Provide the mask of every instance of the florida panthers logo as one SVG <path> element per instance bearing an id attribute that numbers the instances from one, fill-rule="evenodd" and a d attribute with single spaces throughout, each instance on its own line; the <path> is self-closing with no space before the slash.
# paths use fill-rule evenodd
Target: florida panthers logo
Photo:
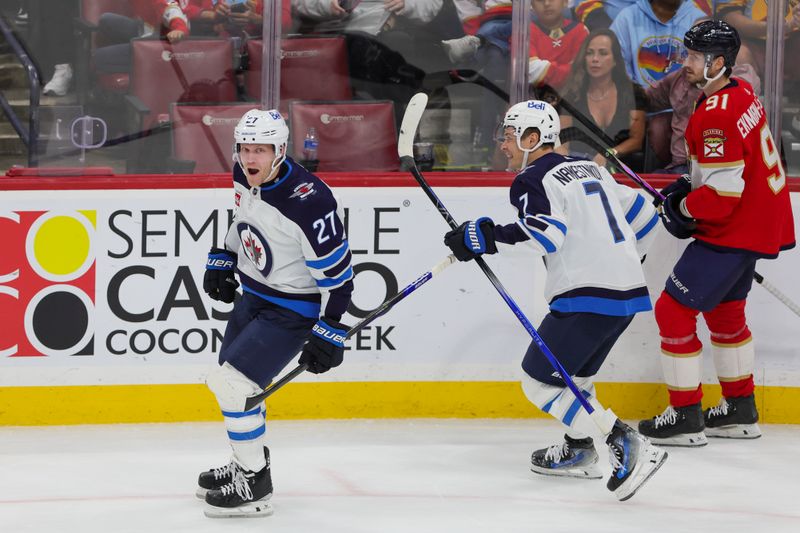
<path id="1" fill-rule="evenodd" d="M 237 229 L 245 255 L 265 278 L 271 270 L 272 264 L 272 254 L 266 240 L 257 229 L 250 225 L 245 223 L 239 223 Z"/>

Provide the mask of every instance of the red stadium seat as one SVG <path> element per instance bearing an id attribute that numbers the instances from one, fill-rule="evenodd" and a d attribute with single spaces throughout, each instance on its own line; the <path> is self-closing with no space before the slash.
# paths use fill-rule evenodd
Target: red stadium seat
<path id="1" fill-rule="evenodd" d="M 76 70 L 76 77 L 77 91 L 81 100 L 85 102 L 89 89 L 91 68 L 89 59 L 93 51 L 98 45 L 96 31 L 101 15 L 107 13 L 114 13 L 130 17 L 134 16 L 130 0 L 82 0 L 80 4 L 80 14 L 76 21 L 76 29 L 81 38 L 80 49 L 77 53 Z M 99 75 L 95 82 L 96 86 L 106 91 L 121 93 L 126 93 L 129 85 L 129 75 L 125 73 Z"/>
<path id="2" fill-rule="evenodd" d="M 232 159 L 233 131 L 240 118 L 250 109 L 255 106 L 251 103 L 211 105 L 173 104 L 171 108 L 173 156 L 179 160 L 195 161 L 194 173 L 216 173 L 231 172 L 233 164 Z"/>
<path id="3" fill-rule="evenodd" d="M 280 79 L 280 93 L 282 102 L 296 99 L 305 100 L 352 100 L 352 89 L 350 84 L 346 43 L 343 36 L 331 37 L 295 37 L 282 39 L 282 55 Z M 262 61 L 262 40 L 248 40 L 246 46 L 249 59 L 249 67 L 245 77 L 245 89 L 251 98 L 259 100 L 261 91 Z"/>
<path id="4" fill-rule="evenodd" d="M 307 131 L 312 127 L 316 129 L 319 141 L 318 155 L 319 163 L 318 171 L 396 171 L 399 167 L 399 160 L 397 152 L 397 133 L 395 123 L 393 101 L 341 102 L 317 102 L 295 101 L 290 104 L 290 126 L 293 142 L 293 158 L 302 159 L 303 141 Z"/>
<path id="5" fill-rule="evenodd" d="M 131 101 L 142 116 L 141 130 L 151 127 L 168 113 L 170 104 L 174 102 L 228 102 L 237 100 L 235 77 L 233 66 L 233 46 L 231 40 L 213 39 L 188 39 L 172 45 L 166 41 L 143 39 L 133 41 L 133 59 L 130 90 Z"/>

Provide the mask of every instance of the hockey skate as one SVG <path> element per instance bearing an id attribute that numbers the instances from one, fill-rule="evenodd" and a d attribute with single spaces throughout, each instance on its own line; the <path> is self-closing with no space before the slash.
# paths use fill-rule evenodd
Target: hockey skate
<path id="1" fill-rule="evenodd" d="M 612 472 L 606 486 L 621 502 L 630 498 L 648 481 L 663 464 L 668 456 L 667 452 L 651 444 L 649 440 L 622 422 L 617 420 L 606 441 L 609 447 L 609 457 L 612 467 Z"/>
<path id="2" fill-rule="evenodd" d="M 198 480 L 198 487 L 196 491 L 196 497 L 204 501 L 206 493 L 210 490 L 220 489 L 224 485 L 230 483 L 233 475 L 234 470 L 238 468 L 238 464 L 232 459 L 231 462 L 224 466 L 211 469 L 200 474 Z M 270 463 L 269 449 L 264 446 L 264 453 L 268 468 Z"/>
<path id="3" fill-rule="evenodd" d="M 531 470 L 536 473 L 546 475 L 592 479 L 600 479 L 604 476 L 598 466 L 598 455 L 595 449 L 591 438 L 577 439 L 564 435 L 565 442 L 553 445 L 547 448 L 534 451 L 531 458 Z"/>
<path id="4" fill-rule="evenodd" d="M 204 512 L 207 517 L 214 518 L 267 516 L 273 514 L 273 509 L 269 501 L 272 495 L 272 486 L 269 463 L 260 472 L 245 471 L 240 465 L 236 465 L 231 471 L 232 475 L 230 482 L 217 489 L 208 490 L 205 497 L 206 505 Z"/>
<path id="5" fill-rule="evenodd" d="M 749 396 L 736 398 L 722 398 L 717 406 L 704 411 L 704 417 L 707 436 L 712 437 L 744 439 L 753 439 L 761 437 L 761 432 L 757 422 L 759 418 L 753 394 Z"/>
<path id="6" fill-rule="evenodd" d="M 699 402 L 689 406 L 674 408 L 670 405 L 662 414 L 648 420 L 639 421 L 638 432 L 647 437 L 655 444 L 669 446 L 697 447 L 706 445 L 708 441 L 704 432 L 704 425 L 701 405 Z"/>

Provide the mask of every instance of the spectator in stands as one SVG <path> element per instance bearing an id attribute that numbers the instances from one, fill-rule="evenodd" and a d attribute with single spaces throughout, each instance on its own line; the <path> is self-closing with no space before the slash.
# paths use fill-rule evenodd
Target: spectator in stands
<path id="1" fill-rule="evenodd" d="M 648 112 L 658 112 L 672 110 L 669 127 L 661 127 L 660 123 L 666 125 L 658 116 L 651 118 L 649 141 L 658 153 L 669 142 L 670 152 L 670 160 L 666 165 L 652 172 L 657 173 L 683 174 L 688 172 L 684 134 L 690 117 L 702 90 L 687 81 L 685 69 L 681 68 L 658 81 L 655 85 L 646 89 Z M 743 62 L 744 55 L 740 52 L 732 72 L 732 77 L 740 78 L 748 82 L 758 95 L 761 87 L 760 79 L 752 65 Z"/>
<path id="2" fill-rule="evenodd" d="M 193 34 L 198 34 L 228 36 L 246 36 L 260 35 L 263 23 L 263 0 L 180 0 L 180 5 L 190 21 Z M 291 4 L 288 0 L 282 3 L 283 13 L 290 13 Z M 284 16 L 283 24 L 287 22 Z"/>
<path id="3" fill-rule="evenodd" d="M 159 35 L 171 43 L 177 43 L 189 35 L 188 19 L 178 2 L 166 0 L 131 0 L 136 18 L 131 18 L 114 13 L 106 13 L 101 16 L 98 26 L 99 39 L 108 45 L 96 49 L 94 55 L 95 66 L 98 71 L 106 73 L 129 72 L 131 67 L 131 51 L 130 40 L 134 38 L 155 35 Z"/>
<path id="4" fill-rule="evenodd" d="M 349 4 L 339 0 L 292 0 L 292 6 L 297 14 L 314 22 L 314 32 L 336 32 L 359 31 L 374 35 L 391 30 L 400 22 L 408 21 L 413 23 L 422 24 L 432 21 L 442 8 L 443 0 L 363 0 L 350 9 L 345 9 Z"/>
<path id="5" fill-rule="evenodd" d="M 687 54 L 683 42 L 683 36 L 696 20 L 706 16 L 694 3 L 682 0 L 638 0 L 635 4 L 623 9 L 614 20 L 610 27 L 619 40 L 628 76 L 635 82 L 644 87 L 653 85 L 668 74 L 681 68 L 682 63 Z"/>
<path id="6" fill-rule="evenodd" d="M 535 87 L 547 85 L 559 90 L 566 82 L 574 58 L 589 32 L 584 25 L 564 17 L 567 6 L 567 0 L 530 0 L 534 19 L 530 26 L 529 67 L 529 82 Z M 476 34 L 443 42 L 452 60 L 458 62 L 470 59 L 478 59 L 479 65 L 488 78 L 496 81 L 504 79 L 508 66 L 511 31 L 510 4 L 502 3 L 494 6 L 485 13 L 486 21 L 481 25 Z"/>
<path id="7" fill-rule="evenodd" d="M 567 101 L 583 116 L 593 121 L 613 142 L 612 150 L 627 164 L 635 169 L 641 169 L 643 162 L 642 150 L 645 131 L 645 111 L 646 101 L 644 91 L 629 79 L 625 71 L 620 45 L 614 33 L 607 29 L 592 31 L 581 47 L 576 58 L 562 99 Z M 586 144 L 576 140 L 564 145 L 560 150 L 593 159 L 598 165 L 605 165 L 606 159 Z M 588 133 L 587 128 L 572 116 L 561 114 L 562 131 L 571 126 Z"/>
<path id="8" fill-rule="evenodd" d="M 33 2 L 29 0 L 0 0 L 0 12 L 4 18 L 20 29 L 16 37 L 21 39 L 31 58 L 39 69 L 40 81 L 44 82 L 43 93 L 49 96 L 65 96 L 72 87 L 75 52 L 72 21 L 78 14 L 78 0 L 61 0 L 57 2 Z M 31 27 L 31 22 L 35 23 L 35 31 Z"/>
<path id="9" fill-rule="evenodd" d="M 766 55 L 767 17 L 767 2 L 763 0 L 719 0 L 717 7 L 719 16 L 738 30 L 743 42 L 743 48 L 747 47 L 752 55 L 755 68 L 759 75 L 764 76 L 764 66 Z M 800 2 L 789 0 L 787 4 L 787 11 L 784 23 L 785 41 L 783 45 L 786 69 L 785 74 L 792 86 L 787 88 L 785 94 L 797 95 L 800 90 L 800 71 L 796 68 L 790 68 L 790 65 L 796 65 L 796 58 L 800 57 Z"/>
<path id="10" fill-rule="evenodd" d="M 584 24 L 591 30 L 603 28 L 608 28 L 621 10 L 631 5 L 635 4 L 637 0 L 584 0 L 577 3 L 574 9 L 576 19 Z M 696 6 L 708 16 L 713 15 L 713 2 L 717 0 L 693 0 Z"/>

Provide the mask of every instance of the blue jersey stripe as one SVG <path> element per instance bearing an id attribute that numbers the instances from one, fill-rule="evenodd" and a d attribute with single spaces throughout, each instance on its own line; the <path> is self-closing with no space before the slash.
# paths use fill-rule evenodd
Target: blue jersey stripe
<path id="1" fill-rule="evenodd" d="M 546 221 L 550 224 L 558 228 L 565 236 L 567 233 L 567 226 L 563 223 L 555 219 L 541 215 L 539 217 Z"/>
<path id="2" fill-rule="evenodd" d="M 327 278 L 320 280 L 316 280 L 317 285 L 324 288 L 333 287 L 341 284 L 349 279 L 353 276 L 353 271 L 352 267 L 348 267 L 348 268 L 341 276 L 334 278 Z"/>
<path id="3" fill-rule="evenodd" d="M 530 228 L 527 228 L 532 237 L 540 243 L 547 253 L 551 253 L 555 252 L 557 248 L 553 242 L 544 235 L 537 231 Z"/>
<path id="4" fill-rule="evenodd" d="M 319 318 L 321 305 L 318 303 L 271 296 L 260 293 L 250 288 L 246 285 L 241 286 L 244 291 L 255 295 L 265 300 L 280 306 L 291 310 L 305 317 L 312 318 Z"/>
<path id="5" fill-rule="evenodd" d="M 563 298 L 559 298 L 551 302 L 550 309 L 561 312 L 587 312 L 612 316 L 628 316 L 640 312 L 652 310 L 652 305 L 648 296 L 644 296 L 623 300 L 619 300 L 599 297 L 579 296 L 580 297 Z"/>
<path id="6" fill-rule="evenodd" d="M 228 435 L 230 440 L 239 441 L 244 441 L 256 439 L 265 433 L 265 424 L 263 424 L 258 428 L 248 432 L 238 432 L 228 431 Z"/>
<path id="7" fill-rule="evenodd" d="M 625 217 L 627 221 L 630 225 L 639 213 L 644 205 L 644 199 L 641 195 L 637 194 L 636 199 L 633 204 L 631 208 L 628 212 Z"/>
<path id="8" fill-rule="evenodd" d="M 332 266 L 339 262 L 342 258 L 349 250 L 348 241 L 344 239 L 343 244 L 327 257 L 321 259 L 306 261 L 306 265 L 311 268 L 319 270 L 323 270 Z"/>
<path id="9" fill-rule="evenodd" d="M 646 235 L 657 225 L 659 218 L 657 212 L 640 231 L 636 233 L 635 237 L 638 240 L 642 238 Z"/>

